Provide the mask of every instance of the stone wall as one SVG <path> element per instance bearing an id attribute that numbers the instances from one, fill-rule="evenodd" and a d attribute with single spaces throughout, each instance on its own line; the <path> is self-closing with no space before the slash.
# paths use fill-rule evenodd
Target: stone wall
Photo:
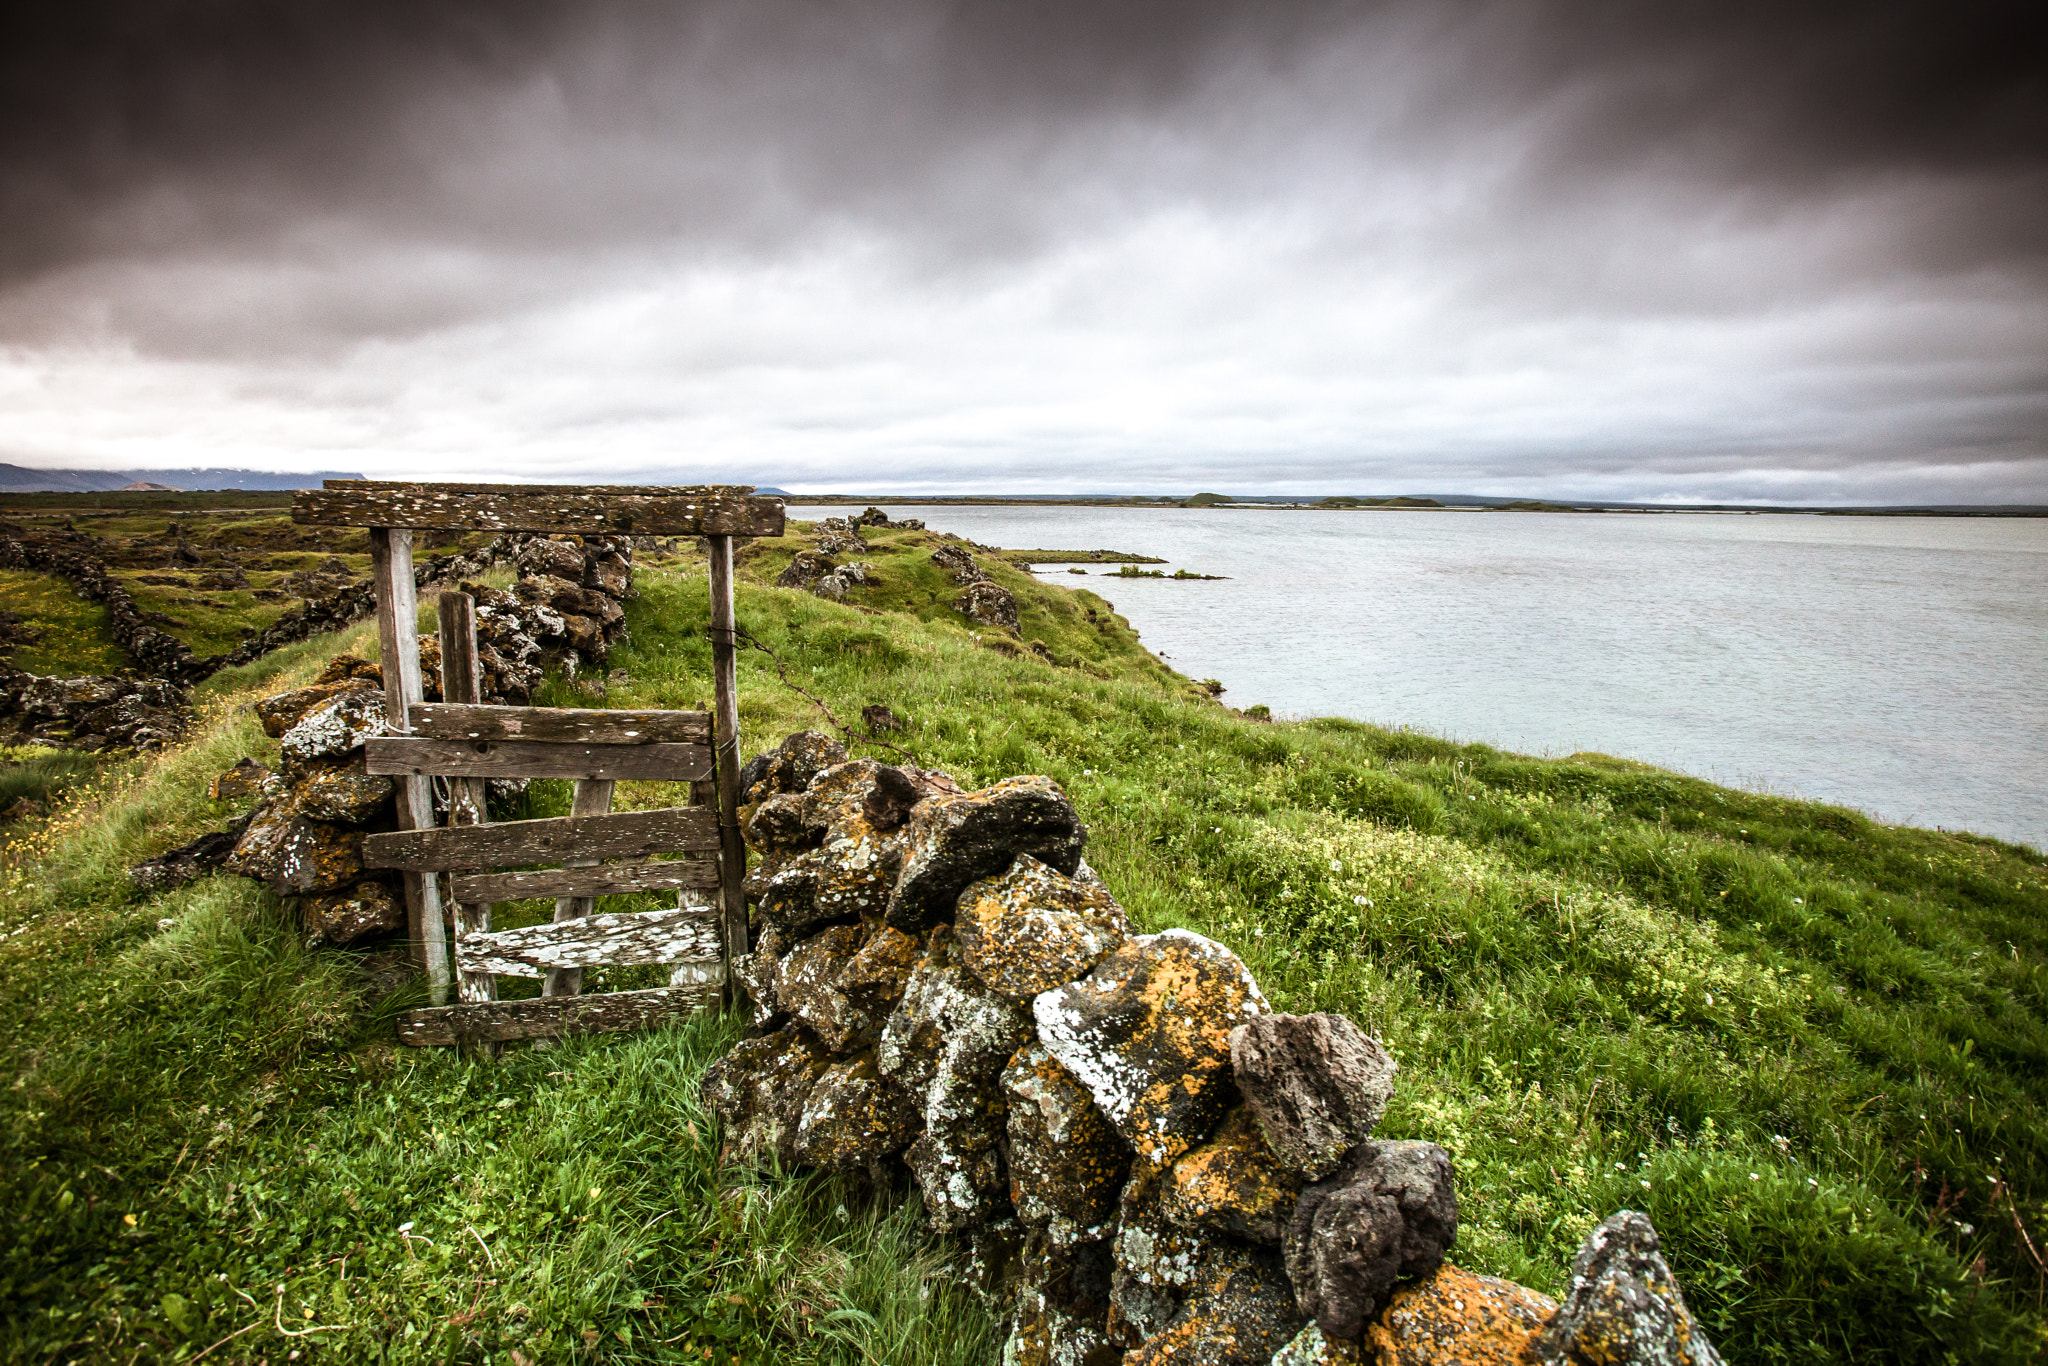
<path id="1" fill-rule="evenodd" d="M 1363 1362 L 1714 1362 L 1642 1215 L 1624 1211 L 1601 1226 L 1580 1253 L 1567 1303 L 1450 1264 L 1458 1220 L 1454 1160 L 1434 1143 L 1375 1135 L 1398 1075 L 1394 1058 L 1343 1016 L 1275 1014 L 1242 961 L 1225 945 L 1182 929 L 1140 935 L 1084 857 L 1086 832 L 1066 795 L 1048 777 L 1016 777 L 967 793 L 942 774 L 849 758 L 837 741 L 807 731 L 749 762 L 742 778 L 754 944 L 735 969 L 752 1001 L 752 1032 L 704 1077 L 731 1157 L 915 1182 L 933 1228 L 959 1236 L 970 1277 L 1004 1325 L 1006 1366 Z"/>

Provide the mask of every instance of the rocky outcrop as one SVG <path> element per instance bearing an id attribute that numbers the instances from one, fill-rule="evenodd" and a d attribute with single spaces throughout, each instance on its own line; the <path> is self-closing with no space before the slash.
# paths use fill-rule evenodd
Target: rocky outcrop
<path id="1" fill-rule="evenodd" d="M 1015 599 L 1009 590 L 992 581 L 982 580 L 970 584 L 955 601 L 954 608 L 977 624 L 1015 631 L 1019 624 L 1019 610 Z"/>
<path id="2" fill-rule="evenodd" d="M 1533 1292 L 1447 1265 L 1459 1219 L 1451 1156 L 1433 1143 L 1376 1137 L 1397 1070 L 1381 1044 L 1338 1015 L 1273 1015 L 1246 965 L 1225 945 L 1182 929 L 1141 935 L 1082 857 L 1086 831 L 1052 780 L 1024 775 L 964 794 L 944 775 L 852 758 L 829 737 L 805 731 L 744 765 L 742 829 L 761 862 L 747 877 L 755 940 L 735 972 L 752 996 L 756 1033 L 708 1072 L 704 1087 L 734 1155 L 887 1178 L 907 1166 L 932 1226 L 960 1236 L 962 1275 L 1007 1326 L 1006 1366 L 1509 1361 L 1532 1341 L 1555 1307 Z M 1617 1313 L 1648 1323 L 1669 1274 L 1641 1259 L 1633 1234 L 1584 1266 L 1586 1314 L 1557 1331 L 1562 1361 L 1589 1362 L 1624 1336 Z"/>
<path id="3" fill-rule="evenodd" d="M 58 678 L 19 673 L 0 673 L 0 734 L 10 729 L 6 743 L 94 751 L 117 749 L 147 751 L 160 749 L 181 739 L 189 728 L 190 694 L 184 686 L 156 680 L 100 676 Z"/>

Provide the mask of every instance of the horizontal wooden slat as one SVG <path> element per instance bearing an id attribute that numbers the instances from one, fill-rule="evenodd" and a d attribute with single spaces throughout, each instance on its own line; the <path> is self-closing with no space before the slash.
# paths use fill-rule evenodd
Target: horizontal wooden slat
<path id="1" fill-rule="evenodd" d="M 599 914 L 553 923 L 463 936 L 457 943 L 457 966 L 464 971 L 537 978 L 550 969 L 709 961 L 720 957 L 715 912 L 708 908 L 689 907 L 655 911 Z"/>
<path id="2" fill-rule="evenodd" d="M 409 709 L 408 721 L 413 736 L 451 740 L 572 742 L 590 744 L 634 745 L 664 743 L 709 744 L 710 714 L 695 711 L 552 708 L 457 704 L 418 704 Z"/>
<path id="3" fill-rule="evenodd" d="M 348 486 L 294 494 L 292 520 L 302 524 L 410 528 L 430 528 L 493 532 L 522 531 L 594 534 L 691 536 L 702 535 L 782 536 L 784 516 L 782 500 L 721 492 L 649 495 L 637 492 L 569 493 L 526 485 L 519 493 L 470 491 L 482 486 L 460 486 L 460 491 L 445 491 L 433 485 L 363 487 L 360 480 Z"/>
<path id="4" fill-rule="evenodd" d="M 364 836 L 365 866 L 422 871 L 476 869 L 561 861 L 568 858 L 633 859 L 659 853 L 718 850 L 719 842 L 715 810 L 701 807 L 670 807 L 655 810 L 506 822 L 466 827 L 429 828 Z"/>
<path id="5" fill-rule="evenodd" d="M 600 485 L 477 483 L 431 481 L 326 479 L 321 486 L 325 491 L 402 491 L 469 494 L 500 494 L 508 496 L 622 495 L 704 497 L 711 496 L 742 497 L 754 494 L 756 485 Z"/>
<path id="6" fill-rule="evenodd" d="M 459 903 L 485 903 L 533 898 L 590 897 L 645 891 L 684 890 L 711 890 L 720 886 L 717 862 L 707 857 L 649 863 L 538 870 L 458 876 L 452 879 L 452 898 Z"/>
<path id="7" fill-rule="evenodd" d="M 685 1017 L 717 1002 L 721 984 L 714 982 L 682 986 L 584 996 L 537 997 L 523 1000 L 473 1003 L 413 1010 L 398 1019 L 398 1037 L 403 1044 L 421 1046 L 528 1039 L 648 1028 L 668 1019 Z"/>
<path id="8" fill-rule="evenodd" d="M 587 745 L 570 742 L 524 741 L 480 742 L 404 737 L 372 737 L 366 744 L 366 770 L 372 774 L 410 776 L 424 774 L 451 777 L 641 780 L 692 782 L 712 773 L 711 749 L 697 744 Z"/>

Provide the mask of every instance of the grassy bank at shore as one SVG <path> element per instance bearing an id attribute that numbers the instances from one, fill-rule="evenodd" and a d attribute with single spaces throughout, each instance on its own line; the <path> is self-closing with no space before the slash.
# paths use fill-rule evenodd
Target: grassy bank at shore
<path id="1" fill-rule="evenodd" d="M 1014 773 L 1049 773 L 1067 788 L 1091 827 L 1089 857 L 1143 928 L 1191 927 L 1242 953 L 1278 1010 L 1339 1010 L 1382 1036 L 1402 1067 L 1384 1135 L 1434 1139 L 1454 1153 L 1462 1208 L 1455 1262 L 1558 1293 L 1579 1239 L 1623 1206 L 1649 1212 L 1694 1306 L 1730 1361 L 2027 1362 L 2048 1348 L 2048 864 L 2037 852 L 1967 835 L 1883 826 L 1847 810 L 1740 792 L 1597 754 L 1545 761 L 1337 720 L 1267 724 L 1236 715 L 1149 654 L 1105 599 L 983 560 L 1022 605 L 1020 635 L 969 627 L 922 533 L 880 532 L 869 555 L 877 581 L 838 604 L 769 586 L 800 542 L 754 542 L 742 557 L 739 620 L 766 652 L 741 655 L 741 715 L 751 751 L 823 720 L 796 683 L 849 722 L 878 701 L 908 722 L 887 740 L 971 787 Z M 193 742 L 66 789 L 50 822 L 15 828 L 0 867 L 1 1195 L 12 1214 L 0 1256 L 0 1359 L 27 1361 L 490 1361 L 990 1362 L 999 1345 L 905 1188 L 870 1194 L 831 1178 L 725 1166 L 695 1079 L 739 1029 L 715 1015 L 663 1033 L 582 1040 L 487 1061 L 397 1047 L 391 1017 L 418 996 L 372 974 L 375 958 L 302 949 L 286 909 L 250 882 L 216 877 L 155 898 L 130 889 L 123 868 L 225 821 L 204 783 L 240 756 L 274 757 L 247 706 L 370 638 L 368 627 L 290 649 L 207 684 Z M 646 565 L 602 705 L 692 707 L 710 696 L 704 570 L 688 555 Z M 626 784 L 622 805 L 659 805 L 663 790 Z M 547 700 L 593 704 L 573 684 Z"/>

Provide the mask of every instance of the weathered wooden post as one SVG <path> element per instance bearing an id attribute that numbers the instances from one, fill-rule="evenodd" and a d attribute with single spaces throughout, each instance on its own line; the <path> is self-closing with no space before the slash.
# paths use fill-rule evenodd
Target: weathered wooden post
<path id="1" fill-rule="evenodd" d="M 392 734 L 409 734 L 411 709 L 423 702 L 417 630 L 417 609 L 410 528 L 372 526 L 369 533 L 386 701 L 387 727 Z M 450 985 L 448 938 L 437 878 L 432 874 L 408 870 L 403 876 L 410 937 L 427 978 L 430 997 L 436 1005 L 446 1004 Z M 423 776 L 400 777 L 397 792 L 397 822 L 401 831 L 434 826 L 431 778 Z"/>
<path id="2" fill-rule="evenodd" d="M 441 692 L 443 704 L 481 704 L 481 670 L 476 640 L 474 599 L 462 592 L 441 592 L 437 603 L 441 657 Z M 488 821 L 487 780 L 480 777 L 453 777 L 446 780 L 450 790 L 447 819 L 448 826 L 480 825 Z M 488 902 L 472 903 L 454 902 L 455 937 L 491 931 L 492 907 Z M 468 1002 L 496 1000 L 496 983 L 494 974 L 462 970 L 458 962 L 456 973 L 459 999 Z"/>
<path id="3" fill-rule="evenodd" d="M 713 733 L 721 843 L 720 861 L 723 952 L 727 1001 L 737 1001 L 739 989 L 732 970 L 734 958 L 750 952 L 743 888 L 746 850 L 738 822 L 740 753 L 736 683 L 736 619 L 733 582 L 733 551 L 731 535 L 716 534 L 709 537 L 710 632 L 713 651 L 714 724 Z"/>

